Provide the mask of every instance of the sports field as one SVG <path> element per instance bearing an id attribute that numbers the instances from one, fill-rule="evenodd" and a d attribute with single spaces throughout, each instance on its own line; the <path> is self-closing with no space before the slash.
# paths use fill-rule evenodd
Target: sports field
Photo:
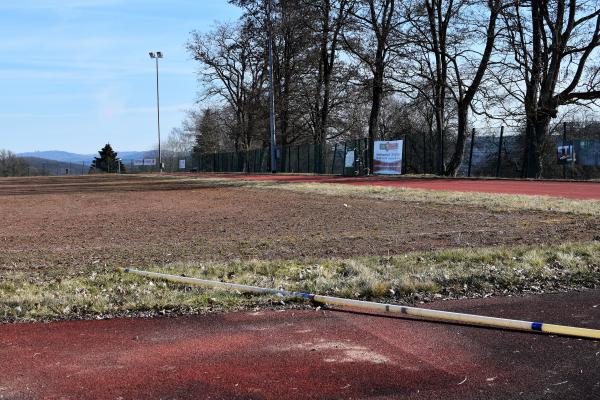
<path id="1" fill-rule="evenodd" d="M 72 369 L 59 371 L 68 376 L 94 376 L 95 386 L 116 379 L 110 363 L 136 371 L 147 363 L 142 350 L 159 340 L 161 350 L 151 347 L 154 357 L 168 357 L 164 366 L 151 362 L 155 377 L 166 373 L 168 385 L 177 385 L 176 374 L 184 374 L 188 380 L 181 393 L 172 388 L 164 393 L 180 393 L 177 398 L 197 398 L 199 391 L 209 390 L 212 398 L 302 398 L 293 392 L 311 385 L 310 398 L 392 398 L 399 391 L 410 398 L 471 398 L 467 394 L 495 393 L 500 398 L 511 398 L 532 383 L 539 398 L 580 398 L 580 394 L 600 390 L 600 374 L 590 366 L 600 353 L 599 343 L 501 332 L 506 348 L 490 350 L 504 355 L 483 356 L 496 331 L 487 331 L 481 338 L 478 329 L 443 325 L 439 328 L 378 317 L 336 316 L 335 311 L 317 315 L 311 305 L 267 296 L 249 296 L 150 281 L 115 273 L 115 267 L 133 267 L 226 281 L 417 306 L 434 301 L 434 307 L 475 311 L 496 316 L 535 319 L 545 313 L 555 321 L 598 329 L 600 269 L 600 203 L 593 193 L 600 193 L 600 183 L 586 183 L 586 197 L 578 183 L 550 182 L 552 187 L 535 182 L 490 181 L 512 194 L 487 193 L 494 185 L 483 182 L 479 193 L 463 181 L 444 181 L 443 190 L 424 190 L 426 181 L 394 181 L 268 177 L 247 180 L 233 175 L 131 176 L 0 179 L 0 318 L 3 323 L 134 317 L 154 317 L 150 322 L 122 320 L 0 326 L 1 356 L 31 371 L 34 356 L 44 365 L 71 363 Z M 578 378 L 576 386 L 561 383 L 579 363 L 568 354 L 571 369 L 558 368 L 560 360 L 550 356 L 548 363 L 556 363 L 556 375 L 533 374 L 512 387 L 509 381 L 526 370 L 524 355 L 528 348 L 514 344 L 521 337 L 551 346 L 574 346 L 585 380 Z M 51 375 L 46 382 L 34 373 L 2 371 L 0 398 L 38 398 L 61 393 L 64 377 Z M 252 350 L 253 329 L 268 331 L 279 319 L 282 327 L 298 324 L 293 332 L 310 332 L 310 338 L 285 334 L 273 340 L 288 360 L 280 366 L 303 382 L 295 386 L 252 362 L 253 356 L 276 363 L 282 355 L 264 344 Z M 406 385 L 370 379 L 367 386 L 336 389 L 341 375 L 371 368 L 372 354 L 406 372 Z M 226 378 L 212 370 L 200 375 L 194 373 L 211 364 L 212 357 L 234 357 L 229 348 L 245 352 L 230 360 L 248 367 Z M 453 373 L 453 357 L 434 357 L 434 349 L 461 332 L 476 341 L 473 350 L 460 340 L 452 350 L 461 353 Z M 39 335 L 49 327 L 48 347 L 59 348 L 64 330 L 85 339 L 77 354 L 66 350 L 47 352 Z M 296 361 L 339 365 L 328 376 L 288 370 Z M 222 338 L 196 356 L 192 329 L 207 330 Z M 137 389 L 154 396 L 162 393 L 152 379 L 136 381 Z M 410 333 L 410 343 L 392 342 L 393 355 L 385 344 L 391 341 L 396 327 Z M 135 350 L 119 345 L 122 353 L 107 356 L 102 341 L 115 344 L 130 341 Z M 98 392 L 72 389 L 73 398 L 97 398 Z M 565 310 L 581 308 L 575 316 L 553 312 L 561 301 Z M 134 393 L 123 387 L 109 392 L 112 399 Z M 351 328 L 363 324 L 373 327 L 365 338 Z M 306 346 L 315 348 L 317 360 L 302 358 Z M 419 329 L 426 327 L 429 339 L 418 345 Z M 482 361 L 482 372 L 465 366 Z M 264 313 L 264 320 L 254 321 L 253 313 Z M 93 363 L 106 364 L 107 369 L 90 368 Z M 577 291 L 582 300 L 569 306 Z M 162 321 L 162 315 L 185 316 Z M 271 379 L 272 385 L 259 384 L 260 379 Z M 439 385 L 423 376 L 439 377 Z M 75 378 L 76 384 L 86 386 L 85 379 Z M 438 363 L 434 371 L 423 366 Z M 462 383 L 463 373 L 473 378 Z M 459 298 L 465 303 L 443 302 Z M 226 312 L 209 317 L 199 314 Z"/>
<path id="2" fill-rule="evenodd" d="M 1 238 L 5 251 L 1 257 L 2 265 L 14 264 L 20 269 L 33 266 L 79 268 L 98 264 L 112 266 L 132 265 L 147 266 L 172 262 L 289 259 L 400 255 L 408 252 L 463 247 L 482 247 L 589 241 L 600 231 L 600 220 L 593 215 L 514 208 L 509 211 L 465 198 L 452 204 L 425 200 L 405 202 L 400 199 L 372 198 L 368 193 L 356 192 L 350 187 L 324 186 L 320 194 L 319 188 L 283 190 L 273 186 L 237 186 L 235 181 L 213 181 L 201 179 L 142 177 L 131 176 L 122 178 L 104 177 L 78 178 L 37 178 L 22 182 L 4 181 L 0 185 L 1 204 L 0 217 L 4 224 Z M 332 188 L 344 191 L 337 195 L 324 191 Z"/>

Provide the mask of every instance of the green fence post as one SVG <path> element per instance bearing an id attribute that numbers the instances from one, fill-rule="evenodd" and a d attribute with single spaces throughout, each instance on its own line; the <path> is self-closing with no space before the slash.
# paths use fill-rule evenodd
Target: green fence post
<path id="1" fill-rule="evenodd" d="M 338 144 L 336 143 L 335 143 L 333 155 L 332 159 L 331 174 L 333 174 L 335 163 L 337 151 Z"/>
<path id="2" fill-rule="evenodd" d="M 567 129 L 566 122 L 563 122 L 563 134 L 562 145 L 565 146 L 566 146 L 567 138 Z M 563 166 L 563 179 L 566 179 L 566 163 L 564 163 Z"/>
<path id="3" fill-rule="evenodd" d="M 499 142 L 498 153 L 498 157 L 496 169 L 496 177 L 498 178 L 500 175 L 501 161 L 503 140 L 504 130 L 504 126 L 502 126 L 501 129 Z"/>
<path id="4" fill-rule="evenodd" d="M 469 161 L 468 168 L 468 172 L 467 176 L 470 177 L 471 177 L 472 164 L 473 154 L 474 145 L 475 135 L 475 128 L 472 128 L 472 133 L 471 137 L 470 150 Z"/>

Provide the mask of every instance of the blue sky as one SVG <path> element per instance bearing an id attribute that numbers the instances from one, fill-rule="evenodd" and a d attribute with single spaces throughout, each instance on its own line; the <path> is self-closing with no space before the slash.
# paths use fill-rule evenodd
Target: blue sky
<path id="1" fill-rule="evenodd" d="M 155 65 L 148 55 L 149 50 L 162 50 L 166 58 L 160 61 L 161 113 L 163 141 L 172 128 L 179 126 L 186 110 L 194 107 L 199 89 L 196 77 L 198 66 L 186 52 L 184 46 L 192 30 L 207 31 L 218 21 L 235 20 L 241 11 L 221 0 L 1 0 L 0 8 L 0 147 L 19 152 L 42 150 L 62 150 L 85 153 L 94 153 L 107 142 L 112 143 L 117 151 L 150 149 L 157 143 L 156 126 Z"/>

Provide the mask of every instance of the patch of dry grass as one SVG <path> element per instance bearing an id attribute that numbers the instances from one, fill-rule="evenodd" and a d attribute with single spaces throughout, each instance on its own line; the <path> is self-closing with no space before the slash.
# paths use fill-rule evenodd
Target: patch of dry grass
<path id="1" fill-rule="evenodd" d="M 182 178 L 191 181 L 202 181 L 209 185 L 243 187 L 271 190 L 277 189 L 305 193 L 352 198 L 370 198 L 380 200 L 458 205 L 456 204 L 478 206 L 493 211 L 529 210 L 597 216 L 600 216 L 600 201 L 592 200 L 576 200 L 559 198 L 547 196 L 539 196 L 461 192 L 377 186 L 323 183 L 295 183 L 264 181 L 243 181 L 235 179 L 189 178 Z"/>
<path id="2" fill-rule="evenodd" d="M 260 261 L 220 263 L 175 263 L 153 271 L 268 287 L 309 292 L 344 297 L 403 303 L 426 301 L 439 298 L 474 297 L 513 293 L 539 292 L 598 286 L 600 282 L 600 242 L 551 246 L 500 247 L 480 249 L 457 249 L 412 253 L 400 256 L 344 259 L 290 261 Z M 151 280 L 132 275 L 122 274 L 110 269 L 90 269 L 75 272 L 41 269 L 32 272 L 3 274 L 0 278 L 0 321 L 29 321 L 68 318 L 89 318 L 120 315 L 148 315 L 172 313 L 195 313 L 241 309 L 279 304 L 279 298 L 238 295 L 228 291 L 212 290 Z"/>

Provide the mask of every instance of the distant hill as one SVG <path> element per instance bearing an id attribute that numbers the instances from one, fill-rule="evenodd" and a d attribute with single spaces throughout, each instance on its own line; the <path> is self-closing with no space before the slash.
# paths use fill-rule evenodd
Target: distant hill
<path id="1" fill-rule="evenodd" d="M 88 161 L 83 164 L 83 161 L 77 162 L 64 162 L 53 160 L 36 157 L 20 157 L 28 163 L 28 174 L 33 175 L 66 175 L 68 170 L 68 175 L 77 175 L 86 174 L 88 171 L 90 162 Z"/>
<path id="2" fill-rule="evenodd" d="M 97 153 L 93 154 L 80 154 L 61 151 L 37 151 L 35 152 L 29 152 L 17 154 L 17 156 L 24 158 L 33 158 L 49 160 L 68 163 L 80 163 L 84 162 L 88 164 L 92 162 L 97 155 Z M 156 151 L 150 151 L 145 152 L 141 151 L 124 151 L 122 152 L 118 152 L 118 156 L 126 163 L 132 160 L 147 158 L 152 158 Z"/>
<path id="3" fill-rule="evenodd" d="M 94 155 L 90 154 L 79 154 L 62 151 L 38 151 L 34 152 L 29 152 L 17 154 L 17 156 L 24 158 L 28 158 L 30 157 L 40 159 L 51 160 L 55 161 L 76 163 L 86 162 L 90 162 L 94 159 Z"/>

